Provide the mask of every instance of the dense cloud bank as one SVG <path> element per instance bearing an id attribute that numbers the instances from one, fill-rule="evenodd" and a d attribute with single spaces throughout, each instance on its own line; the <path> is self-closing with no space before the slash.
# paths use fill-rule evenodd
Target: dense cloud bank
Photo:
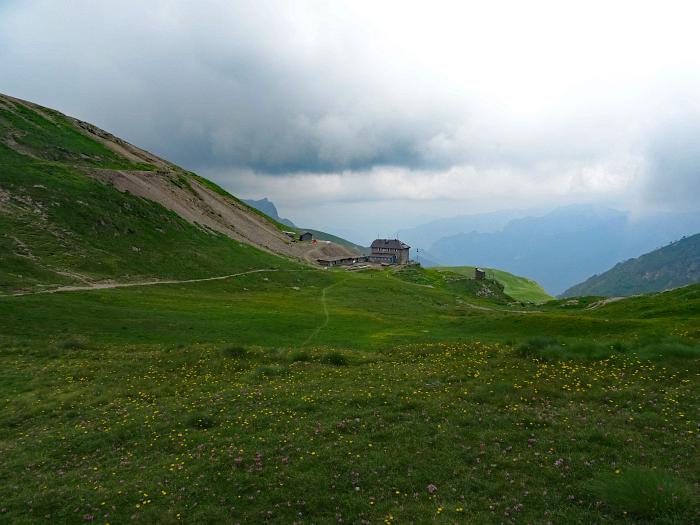
<path id="1" fill-rule="evenodd" d="M 425 215 L 449 212 L 434 202 L 452 202 L 454 210 L 516 207 L 528 203 L 616 200 L 631 208 L 697 208 L 700 197 L 700 149 L 697 140 L 700 123 L 700 38 L 693 25 L 697 15 L 689 4 L 588 3 L 574 8 L 556 3 L 473 3 L 209 1 L 179 2 L 10 0 L 0 4 L 0 91 L 48 105 L 93 122 L 188 167 L 197 169 L 248 197 L 270 196 L 282 208 L 302 210 L 307 203 L 386 201 L 420 202 Z"/>

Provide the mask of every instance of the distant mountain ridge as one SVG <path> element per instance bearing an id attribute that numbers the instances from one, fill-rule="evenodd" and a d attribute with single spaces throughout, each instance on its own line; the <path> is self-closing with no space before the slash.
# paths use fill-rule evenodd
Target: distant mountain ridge
<path id="1" fill-rule="evenodd" d="M 562 297 L 590 295 L 611 296 L 627 296 L 655 292 L 692 284 L 700 283 L 700 234 L 696 234 L 638 257 L 618 264 L 606 272 L 589 278 L 584 282 L 570 288 L 563 293 Z"/>
<path id="2" fill-rule="evenodd" d="M 296 225 L 290 220 L 279 216 L 276 206 L 266 197 L 258 200 L 250 199 L 242 199 L 244 203 L 262 212 L 279 222 L 292 228 L 296 228 Z"/>
<path id="3" fill-rule="evenodd" d="M 440 236 L 435 232 L 433 242 L 421 250 L 423 257 L 439 265 L 450 266 L 474 265 L 498 268 L 519 275 L 526 276 L 538 282 L 552 295 L 558 295 L 574 284 L 582 281 L 591 275 L 603 272 L 617 263 L 655 249 L 681 237 L 700 231 L 700 213 L 668 213 L 636 218 L 629 213 L 601 206 L 587 205 L 576 205 L 559 208 L 539 216 L 529 216 L 510 219 L 502 228 L 494 229 L 494 221 L 503 221 L 507 214 L 487 214 L 485 226 L 489 231 L 471 230 L 449 236 Z M 461 223 L 466 227 L 478 224 L 474 216 L 464 216 Z M 411 241 L 410 232 L 405 240 Z"/>
<path id="4" fill-rule="evenodd" d="M 517 210 L 504 210 L 500 211 L 476 214 L 461 215 L 434 220 L 414 227 L 399 230 L 398 237 L 417 249 L 428 251 L 434 243 L 442 238 L 460 234 L 473 232 L 486 233 L 494 233 L 502 230 L 507 224 L 513 220 L 525 217 L 534 213 L 533 211 Z"/>
<path id="5" fill-rule="evenodd" d="M 301 228 L 295 225 L 291 220 L 280 217 L 275 204 L 266 197 L 258 200 L 248 199 L 242 199 L 245 203 L 272 218 L 278 222 L 296 230 L 303 231 L 307 231 L 313 234 L 314 238 L 332 242 L 349 250 L 354 253 L 363 254 L 369 253 L 369 248 L 359 245 L 338 236 L 318 230 L 310 228 Z"/>

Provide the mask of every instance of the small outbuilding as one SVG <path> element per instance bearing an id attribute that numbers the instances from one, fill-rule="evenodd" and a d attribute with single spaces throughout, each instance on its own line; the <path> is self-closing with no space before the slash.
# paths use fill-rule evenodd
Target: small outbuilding
<path id="1" fill-rule="evenodd" d="M 305 231 L 300 233 L 299 238 L 300 241 L 312 241 L 313 239 L 313 235 L 311 232 Z"/>
<path id="2" fill-rule="evenodd" d="M 485 280 L 486 276 L 486 271 L 480 268 L 475 268 L 475 273 L 474 278 L 477 280 Z"/>
<path id="3" fill-rule="evenodd" d="M 317 259 L 318 264 L 322 266 L 328 267 L 341 266 L 350 266 L 359 263 L 363 263 L 368 261 L 368 256 L 341 256 L 339 257 L 334 257 L 321 259 Z"/>

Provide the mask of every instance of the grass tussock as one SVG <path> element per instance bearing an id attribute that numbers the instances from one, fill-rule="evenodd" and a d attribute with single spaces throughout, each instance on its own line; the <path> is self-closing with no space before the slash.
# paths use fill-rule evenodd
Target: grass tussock
<path id="1" fill-rule="evenodd" d="M 205 415 L 193 415 L 187 418 L 186 423 L 188 427 L 202 430 L 207 429 L 213 428 L 217 426 L 217 420 L 211 416 Z"/>
<path id="2" fill-rule="evenodd" d="M 642 359 L 655 361 L 669 359 L 695 359 L 700 358 L 700 345 L 675 338 L 648 338 L 634 342 L 626 342 L 616 341 L 612 342 L 580 341 L 569 343 L 550 337 L 535 337 L 520 345 L 516 349 L 516 353 L 522 357 L 538 359 L 544 361 L 573 360 L 588 361 L 596 361 L 622 355 L 634 355 Z"/>
<path id="3" fill-rule="evenodd" d="M 286 375 L 289 371 L 287 366 L 282 364 L 272 364 L 268 365 L 263 365 L 258 367 L 254 372 L 254 376 L 260 379 L 269 379 L 275 377 Z"/>
<path id="4" fill-rule="evenodd" d="M 612 509 L 622 514 L 626 513 L 642 519 L 657 522 L 664 520 L 670 522 L 677 522 L 690 517 L 696 503 L 693 493 L 693 487 L 686 481 L 659 470 L 640 467 L 629 467 L 631 468 L 617 470 L 612 473 L 599 474 L 593 479 L 591 486 L 593 494 Z"/>
<path id="5" fill-rule="evenodd" d="M 291 352 L 290 357 L 290 361 L 294 363 L 299 362 L 306 362 L 311 361 L 312 357 L 310 353 L 306 351 L 302 350 Z"/>
<path id="6" fill-rule="evenodd" d="M 662 341 L 654 343 L 650 343 L 641 348 L 641 354 L 648 358 L 653 359 L 673 358 L 680 359 L 695 359 L 700 358 L 700 346 L 678 341 Z"/>
<path id="7" fill-rule="evenodd" d="M 328 364 L 335 366 L 347 366 L 350 364 L 348 359 L 343 353 L 336 351 L 331 351 L 323 356 L 321 360 L 323 363 Z"/>
<path id="8" fill-rule="evenodd" d="M 234 367 L 240 370 L 245 369 L 253 370 L 256 377 L 272 377 L 286 374 L 288 366 L 298 363 L 314 363 L 328 366 L 341 367 L 349 366 L 351 362 L 348 356 L 343 352 L 321 348 L 301 349 L 292 349 L 276 347 L 247 347 L 236 345 L 232 345 L 221 348 L 220 353 L 224 360 L 235 361 Z"/>
<path id="9" fill-rule="evenodd" d="M 228 346 L 222 349 L 222 353 L 225 357 L 232 358 L 243 358 L 249 355 L 248 349 L 242 346 L 237 346 Z"/>
<path id="10" fill-rule="evenodd" d="M 62 339 L 50 345 L 45 352 L 40 352 L 51 357 L 60 357 L 88 348 L 88 343 L 86 339 L 82 337 L 67 337 L 69 338 Z"/>

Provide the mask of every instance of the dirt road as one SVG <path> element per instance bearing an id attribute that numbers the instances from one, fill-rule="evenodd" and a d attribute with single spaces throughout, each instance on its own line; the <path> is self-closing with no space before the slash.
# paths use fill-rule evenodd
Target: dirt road
<path id="1" fill-rule="evenodd" d="M 224 280 L 254 273 L 269 272 L 276 272 L 276 269 L 256 269 L 229 275 L 213 277 L 182 280 L 168 280 L 142 281 L 122 283 L 96 283 L 84 286 L 64 286 L 48 290 L 18 293 L 9 295 L 10 297 L 20 296 L 42 294 L 50 294 L 64 292 L 83 291 L 143 286 L 149 286 L 167 284 L 179 284 L 211 281 Z"/>

